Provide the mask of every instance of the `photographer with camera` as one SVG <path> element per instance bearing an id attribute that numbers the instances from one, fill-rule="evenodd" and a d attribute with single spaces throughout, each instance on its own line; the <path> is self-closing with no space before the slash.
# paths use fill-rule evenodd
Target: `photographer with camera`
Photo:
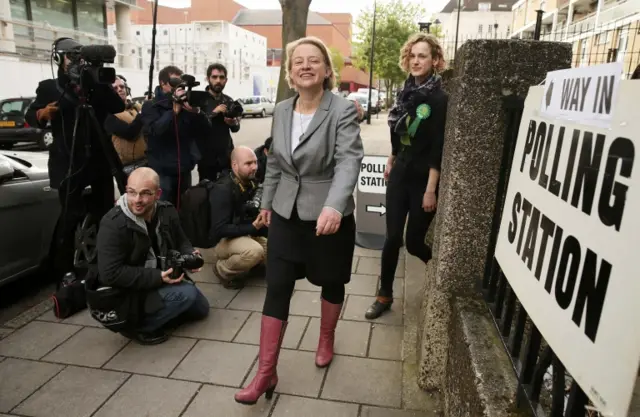
<path id="1" fill-rule="evenodd" d="M 244 287 L 244 279 L 260 271 L 266 258 L 267 236 L 268 229 L 259 216 L 259 212 L 262 194 L 262 188 L 255 180 L 255 175 L 257 168 L 257 157 L 249 147 L 239 146 L 232 151 L 231 158 L 231 172 L 220 177 L 213 187 L 210 193 L 211 221 L 210 240 L 214 248 L 215 263 L 213 265 L 213 271 L 225 287 L 238 289 Z"/>
<path id="2" fill-rule="evenodd" d="M 60 282 L 64 274 L 74 270 L 74 235 L 77 226 L 89 211 L 97 222 L 113 206 L 114 192 L 112 167 L 117 155 L 101 130 L 107 115 L 123 112 L 126 106 L 111 87 L 111 69 L 102 67 L 104 62 L 113 62 L 116 50 L 107 45 L 95 45 L 83 46 L 71 38 L 59 38 L 52 45 L 51 57 L 58 67 L 57 78 L 40 81 L 36 91 L 36 97 L 24 117 L 30 125 L 43 128 L 50 122 L 54 141 L 49 148 L 48 170 L 51 189 L 57 189 L 62 208 L 56 231 L 56 241 L 52 248 L 53 271 L 56 281 Z M 86 201 L 82 194 L 87 186 L 92 186 L 90 195 Z M 93 105 L 89 110 L 87 105 Z"/>
<path id="3" fill-rule="evenodd" d="M 125 104 L 125 111 L 114 115 L 110 114 L 105 118 L 104 126 L 106 133 L 111 135 L 113 145 L 123 165 L 134 164 L 138 166 L 145 164 L 146 144 L 146 140 L 143 133 L 143 123 L 141 113 L 141 105 L 128 99 L 130 94 L 130 90 L 123 76 L 117 75 L 115 82 L 111 85 Z"/>
<path id="4" fill-rule="evenodd" d="M 137 321 L 132 317 L 125 317 L 129 321 L 127 330 L 120 333 L 143 344 L 155 344 L 164 342 L 168 337 L 165 331 L 168 324 L 178 324 L 183 321 L 203 319 L 209 312 L 209 303 L 195 285 L 184 273 L 183 269 L 198 271 L 204 263 L 198 251 L 194 250 L 181 228 L 177 212 L 171 204 L 159 200 L 162 193 L 159 176 L 152 169 L 144 167 L 134 170 L 128 178 L 126 193 L 118 200 L 117 204 L 102 220 L 97 240 L 98 262 L 98 280 L 100 285 L 125 290 L 126 296 L 137 297 L 133 304 L 142 308 L 142 315 Z"/>
<path id="5" fill-rule="evenodd" d="M 198 164 L 198 170 L 200 182 L 204 179 L 215 181 L 221 172 L 230 170 L 230 155 L 234 147 L 231 132 L 236 133 L 240 130 L 240 119 L 243 110 L 239 103 L 223 93 L 227 80 L 227 70 L 222 64 L 214 63 L 207 68 L 207 77 L 208 85 L 206 89 L 208 95 L 205 104 L 202 109 L 207 117 L 210 126 L 209 133 L 199 138 L 198 145 L 202 158 Z"/>
<path id="6" fill-rule="evenodd" d="M 147 154 L 148 166 L 157 172 L 160 178 L 160 185 L 163 191 L 161 199 L 172 203 L 179 209 L 179 198 L 191 185 L 191 172 L 194 168 L 201 155 L 197 148 L 196 140 L 200 135 L 205 134 L 209 127 L 207 120 L 199 107 L 192 107 L 185 99 L 187 95 L 187 86 L 182 78 L 191 76 L 184 75 L 180 69 L 174 66 L 168 66 L 159 71 L 159 84 L 156 88 L 153 100 L 143 103 L 142 116 L 146 134 L 148 139 L 147 146 Z"/>

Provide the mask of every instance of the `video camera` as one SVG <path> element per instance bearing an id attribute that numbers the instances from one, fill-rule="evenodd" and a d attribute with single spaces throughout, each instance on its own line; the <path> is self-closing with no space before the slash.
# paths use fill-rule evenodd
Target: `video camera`
<path id="1" fill-rule="evenodd" d="M 67 73 L 72 83 L 80 87 L 80 93 L 85 95 L 89 93 L 96 84 L 106 84 L 111 85 L 116 80 L 116 73 L 114 68 L 104 67 L 104 63 L 113 63 L 116 55 L 116 51 L 114 47 L 110 45 L 87 45 L 75 47 L 66 53 L 70 61 L 67 71 Z"/>
<path id="2" fill-rule="evenodd" d="M 182 104 L 183 103 L 187 103 L 192 107 L 204 107 L 209 94 L 204 91 L 192 91 L 193 87 L 199 86 L 200 82 L 196 81 L 194 76 L 188 74 L 184 74 L 177 78 L 171 78 L 169 82 L 173 91 L 173 98 L 174 102 Z M 176 95 L 176 90 L 185 88 L 186 94 L 179 96 Z"/>
<path id="3" fill-rule="evenodd" d="M 227 105 L 227 110 L 224 114 L 224 117 L 231 118 L 237 118 L 242 116 L 243 112 L 244 111 L 242 106 L 239 101 L 235 100 L 233 101 L 229 101 L 228 103 L 224 103 Z"/>
<path id="4" fill-rule="evenodd" d="M 164 271 L 173 268 L 171 276 L 172 279 L 177 279 L 183 274 L 185 269 L 190 270 L 200 269 L 204 265 L 204 261 L 202 257 L 196 254 L 182 254 L 178 251 L 174 250 L 169 250 L 167 256 L 164 258 L 160 257 L 161 269 Z"/>

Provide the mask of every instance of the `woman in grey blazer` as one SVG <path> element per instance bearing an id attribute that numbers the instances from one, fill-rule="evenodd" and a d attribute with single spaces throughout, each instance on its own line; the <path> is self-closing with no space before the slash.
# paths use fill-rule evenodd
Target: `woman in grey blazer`
<path id="1" fill-rule="evenodd" d="M 278 104 L 274 114 L 271 134 L 273 141 L 268 157 L 260 219 L 269 227 L 269 247 L 267 255 L 267 292 L 262 316 L 258 372 L 249 385 L 235 395 L 235 401 L 244 404 L 254 404 L 264 392 L 268 400 L 272 395 L 278 381 L 276 365 L 288 318 L 290 299 L 293 293 L 296 280 L 306 277 L 311 283 L 322 287 L 320 336 L 315 362 L 318 367 L 328 367 L 333 357 L 333 345 L 335 329 L 345 295 L 344 284 L 349 283 L 355 242 L 354 198 L 353 194 L 364 153 L 361 139 L 356 107 L 349 101 L 331 93 L 335 80 L 330 53 L 325 44 L 317 38 L 306 37 L 287 45 L 287 80 L 298 95 Z"/>

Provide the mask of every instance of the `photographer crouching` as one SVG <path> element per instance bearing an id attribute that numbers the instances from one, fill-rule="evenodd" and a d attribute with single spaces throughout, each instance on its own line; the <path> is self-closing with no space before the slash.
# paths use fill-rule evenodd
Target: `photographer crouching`
<path id="1" fill-rule="evenodd" d="M 193 102 L 184 100 L 193 93 L 207 94 L 203 92 L 191 92 L 190 87 L 199 83 L 186 84 L 182 78 L 194 78 L 185 74 L 178 68 L 174 66 L 167 66 L 159 72 L 159 84 L 156 88 L 153 100 L 145 102 L 142 109 L 143 122 L 148 140 L 147 147 L 147 154 L 148 166 L 157 172 L 160 178 L 160 184 L 163 191 L 161 199 L 172 203 L 179 209 L 179 197 L 192 185 L 192 178 L 191 173 L 201 156 L 196 144 L 196 139 L 208 131 L 209 125 L 206 118 L 198 106 L 192 106 Z"/>
<path id="2" fill-rule="evenodd" d="M 214 63 L 207 68 L 207 77 L 208 85 L 206 89 L 207 95 L 204 105 L 202 109 L 208 120 L 210 127 L 208 134 L 199 137 L 198 144 L 202 157 L 198 164 L 199 181 L 206 179 L 214 182 L 222 172 L 230 170 L 230 155 L 234 148 L 231 132 L 236 133 L 240 130 L 240 120 L 243 110 L 239 103 L 223 93 L 227 80 L 227 70 L 222 64 Z"/>
<path id="3" fill-rule="evenodd" d="M 130 173 L 125 193 L 118 201 L 116 206 L 102 219 L 97 241 L 98 261 L 98 281 L 100 285 L 121 291 L 121 296 L 116 298 L 133 298 L 130 304 L 136 307 L 127 316 L 118 318 L 127 322 L 123 329 L 119 329 L 120 333 L 143 344 L 157 344 L 168 340 L 166 328 L 186 321 L 202 319 L 209 314 L 209 303 L 192 281 L 185 276 L 183 268 L 197 272 L 204 262 L 188 240 L 181 228 L 177 211 L 171 204 L 159 200 L 162 193 L 159 176 L 151 168 L 139 168 Z M 95 314 L 90 302 L 91 314 L 109 328 L 109 314 Z M 109 312 L 113 307 L 107 306 L 101 310 Z M 94 294 L 100 294 L 100 287 Z M 137 311 L 142 312 L 138 318 Z"/>
<path id="4" fill-rule="evenodd" d="M 53 272 L 55 280 L 59 282 L 64 274 L 74 270 L 74 235 L 77 226 L 88 212 L 92 214 L 96 222 L 113 206 L 114 196 L 113 178 L 117 156 L 102 129 L 106 115 L 123 112 L 126 107 L 111 86 L 115 76 L 113 69 L 103 67 L 104 63 L 114 62 L 115 49 L 107 45 L 95 45 L 83 46 L 71 38 L 59 38 L 52 44 L 52 59 L 58 67 L 57 78 L 40 81 L 36 91 L 36 97 L 24 117 L 29 124 L 43 128 L 50 122 L 54 141 L 49 149 L 48 169 L 51 188 L 57 189 L 62 208 L 56 231 L 56 241 L 52 248 Z M 86 200 L 83 194 L 87 186 L 91 186 L 91 192 Z"/>
<path id="5" fill-rule="evenodd" d="M 213 187 L 210 194 L 211 218 L 211 241 L 214 246 L 215 262 L 212 269 L 225 288 L 243 288 L 245 279 L 262 272 L 266 257 L 268 228 L 258 217 L 263 189 L 255 180 L 257 165 L 257 157 L 249 147 L 239 146 L 234 149 L 231 155 L 231 172 L 220 177 Z"/>

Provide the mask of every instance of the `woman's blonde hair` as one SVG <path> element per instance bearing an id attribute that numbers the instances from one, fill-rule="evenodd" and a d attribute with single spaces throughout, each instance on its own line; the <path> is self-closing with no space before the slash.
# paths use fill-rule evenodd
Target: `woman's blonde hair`
<path id="1" fill-rule="evenodd" d="M 321 51 L 325 64 L 331 72 L 329 76 L 324 81 L 323 85 L 324 89 L 333 90 L 336 83 L 336 78 L 330 51 L 323 41 L 316 37 L 308 36 L 289 43 L 286 47 L 286 79 L 290 88 L 296 88 L 293 84 L 291 75 L 292 65 L 291 58 L 296 48 L 301 45 L 306 44 L 312 45 L 316 47 Z"/>
<path id="2" fill-rule="evenodd" d="M 446 66 L 443 50 L 437 38 L 433 35 L 422 32 L 410 36 L 401 49 L 400 54 L 399 66 L 408 74 L 410 71 L 410 57 L 412 48 L 416 43 L 424 42 L 428 44 L 430 48 L 432 58 L 439 60 L 434 66 L 434 70 L 437 72 L 442 72 Z"/>

